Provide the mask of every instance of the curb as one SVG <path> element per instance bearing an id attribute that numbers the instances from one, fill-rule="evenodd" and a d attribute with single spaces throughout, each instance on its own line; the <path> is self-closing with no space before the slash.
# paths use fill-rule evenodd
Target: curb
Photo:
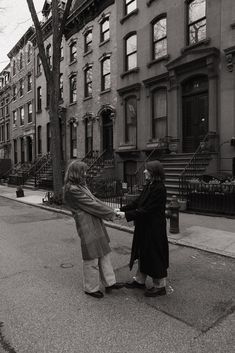
<path id="1" fill-rule="evenodd" d="M 212 249 L 205 246 L 196 245 L 198 246 L 196 246 L 186 241 L 172 239 L 168 237 L 168 241 L 170 244 L 187 247 L 189 248 L 201 250 L 206 252 L 215 254 L 226 257 L 233 258 L 235 259 L 235 254 L 229 253 L 225 251 L 217 249 Z M 46 206 L 42 204 L 33 204 L 26 201 L 21 201 L 7 196 L 1 195 L 0 196 L 4 198 L 31 206 L 43 209 L 52 212 L 54 212 L 66 215 L 70 217 L 72 217 L 71 212 L 66 210 L 58 209 L 48 206 Z M 105 225 L 110 228 L 116 229 L 127 233 L 132 234 L 134 233 L 134 228 L 132 228 L 125 226 L 120 225 L 113 222 L 108 221 L 104 221 Z"/>

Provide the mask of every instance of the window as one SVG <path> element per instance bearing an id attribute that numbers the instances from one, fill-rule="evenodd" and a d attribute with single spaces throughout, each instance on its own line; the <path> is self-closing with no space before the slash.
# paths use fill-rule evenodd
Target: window
<path id="1" fill-rule="evenodd" d="M 86 118 L 85 121 L 85 153 L 91 152 L 93 149 L 93 122 L 91 118 Z"/>
<path id="2" fill-rule="evenodd" d="M 166 89 L 161 89 L 154 91 L 152 94 L 152 138 L 157 139 L 164 138 L 167 134 L 166 128 L 167 120 L 167 94 Z"/>
<path id="3" fill-rule="evenodd" d="M 125 103 L 125 142 L 135 146 L 136 144 L 137 123 L 137 100 L 135 96 L 131 96 L 131 97 L 126 98 Z"/>
<path id="4" fill-rule="evenodd" d="M 21 163 L 24 163 L 25 162 L 25 158 L 24 145 L 24 138 L 22 138 L 24 137 L 20 138 L 20 144 L 21 158 Z"/>
<path id="5" fill-rule="evenodd" d="M 125 0 L 125 15 L 127 15 L 133 11 L 137 8 L 137 4 L 136 0 Z"/>
<path id="6" fill-rule="evenodd" d="M 105 18 L 105 20 L 104 18 L 100 24 L 101 28 L 100 42 L 102 42 L 107 41 L 110 37 L 110 25 L 109 18 Z"/>
<path id="7" fill-rule="evenodd" d="M 48 46 L 47 44 L 46 51 L 46 55 L 49 66 L 53 65 L 52 64 L 51 55 L 51 44 L 49 44 Z"/>
<path id="8" fill-rule="evenodd" d="M 106 58 L 102 60 L 101 65 L 101 91 L 104 91 L 110 89 L 111 85 L 111 81 L 110 66 L 110 58 Z"/>
<path id="9" fill-rule="evenodd" d="M 8 116 L 9 114 L 9 98 L 6 98 L 5 103 L 5 115 Z"/>
<path id="10" fill-rule="evenodd" d="M 8 123 L 6 123 L 6 139 L 7 141 L 10 140 L 10 124 Z"/>
<path id="11" fill-rule="evenodd" d="M 42 98 L 41 87 L 38 87 L 37 90 L 37 111 L 38 111 L 40 112 L 42 108 Z"/>
<path id="12" fill-rule="evenodd" d="M 49 107 L 50 101 L 50 92 L 47 84 L 46 89 L 46 107 Z"/>
<path id="13" fill-rule="evenodd" d="M 47 123 L 47 152 L 50 152 L 51 136 L 51 134 L 50 123 Z"/>
<path id="14" fill-rule="evenodd" d="M 27 90 L 28 92 L 32 90 L 32 74 L 30 74 L 32 73 L 28 74 L 27 79 Z"/>
<path id="15" fill-rule="evenodd" d="M 17 61 L 13 60 L 13 69 L 12 67 L 13 77 L 16 73 L 16 62 Z"/>
<path id="16" fill-rule="evenodd" d="M 4 125 L 1 125 L 0 128 L 0 142 L 6 141 L 5 140 L 5 132 Z"/>
<path id="17" fill-rule="evenodd" d="M 17 141 L 15 138 L 13 141 L 14 158 L 14 164 L 17 164 L 18 162 L 17 146 Z"/>
<path id="18" fill-rule="evenodd" d="M 37 56 L 37 75 L 40 75 L 42 72 L 42 67 L 41 60 L 39 56 L 39 53 Z"/>
<path id="19" fill-rule="evenodd" d="M 17 119 L 17 111 L 15 111 L 17 110 L 13 111 L 13 127 L 16 127 Z"/>
<path id="20" fill-rule="evenodd" d="M 92 95 L 92 67 L 90 66 L 85 69 L 85 97 L 91 97 Z"/>
<path id="21" fill-rule="evenodd" d="M 38 154 L 39 156 L 42 152 L 42 143 L 41 130 L 41 126 L 38 126 L 37 130 L 37 134 L 38 150 Z"/>
<path id="22" fill-rule="evenodd" d="M 188 3 L 188 44 L 190 45 L 195 44 L 202 40 L 206 38 L 206 0 L 193 0 Z"/>
<path id="23" fill-rule="evenodd" d="M 77 98 L 77 80 L 76 75 L 74 75 L 70 77 L 70 103 L 72 103 L 76 102 Z"/>
<path id="24" fill-rule="evenodd" d="M 16 101 L 17 91 L 17 89 L 15 85 L 13 87 L 13 101 Z"/>
<path id="25" fill-rule="evenodd" d="M 0 114 L 1 114 L 0 117 L 4 117 L 4 99 L 1 103 L 1 107 Z"/>
<path id="26" fill-rule="evenodd" d="M 60 88 L 59 99 L 62 100 L 63 98 L 63 75 L 61 72 L 60 77 L 60 84 L 59 82 Z"/>
<path id="27" fill-rule="evenodd" d="M 27 105 L 28 117 L 28 123 L 32 123 L 32 104 L 30 101 Z"/>
<path id="28" fill-rule="evenodd" d="M 166 17 L 165 17 L 156 21 L 152 26 L 153 44 L 153 48 L 152 59 L 155 60 L 164 56 L 167 55 L 167 24 Z"/>
<path id="29" fill-rule="evenodd" d="M 76 41 L 73 41 L 70 45 L 70 62 L 74 62 L 77 58 L 77 54 Z"/>
<path id="30" fill-rule="evenodd" d="M 126 38 L 126 46 L 125 50 L 126 54 L 126 71 L 128 71 L 132 69 L 137 67 L 137 35 L 135 34 L 133 34 Z"/>
<path id="31" fill-rule="evenodd" d="M 20 107 L 20 126 L 24 125 L 24 108 L 22 107 Z"/>
<path id="32" fill-rule="evenodd" d="M 32 55 L 32 45 L 30 44 L 28 44 L 27 53 L 27 62 L 29 63 L 31 61 Z"/>
<path id="33" fill-rule="evenodd" d="M 21 51 L 19 59 L 19 69 L 21 70 L 23 67 L 23 54 Z"/>
<path id="34" fill-rule="evenodd" d="M 76 158 L 77 156 L 77 127 L 72 123 L 70 123 L 70 158 Z"/>
<path id="35" fill-rule="evenodd" d="M 87 31 L 84 36 L 84 51 L 85 53 L 91 50 L 92 48 L 92 31 L 91 29 Z"/>
<path id="36" fill-rule="evenodd" d="M 24 86 L 24 82 L 22 78 L 19 83 L 20 87 L 19 90 L 19 94 L 21 98 L 23 95 Z"/>

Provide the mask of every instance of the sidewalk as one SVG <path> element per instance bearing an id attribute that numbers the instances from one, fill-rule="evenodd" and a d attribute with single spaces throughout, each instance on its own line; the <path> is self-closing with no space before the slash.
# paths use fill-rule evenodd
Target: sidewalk
<path id="1" fill-rule="evenodd" d="M 186 246 L 214 253 L 230 257 L 235 258 L 235 219 L 220 217 L 207 216 L 184 213 L 180 213 L 180 233 L 176 234 L 171 234 L 168 230 L 168 235 L 169 243 L 179 245 Z M 54 211 L 70 215 L 70 212 L 61 208 L 55 208 L 47 206 L 42 203 L 42 198 L 46 195 L 46 190 L 36 190 L 24 189 L 25 196 L 21 198 L 16 198 L 16 187 L 11 187 L 0 185 L 0 196 L 8 198 L 16 201 Z M 114 222 L 105 222 L 108 227 L 120 229 L 129 233 L 133 233 L 133 224 L 129 224 L 123 220 L 117 220 Z M 169 226 L 169 220 L 168 222 L 168 228 Z"/>

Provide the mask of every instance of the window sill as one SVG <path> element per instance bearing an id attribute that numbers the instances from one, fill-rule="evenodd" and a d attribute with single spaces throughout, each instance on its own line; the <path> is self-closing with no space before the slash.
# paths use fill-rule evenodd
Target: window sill
<path id="1" fill-rule="evenodd" d="M 148 69 L 149 68 L 154 65 L 163 61 L 167 61 L 171 58 L 170 57 L 167 53 L 167 55 L 165 55 L 161 57 L 160 57 L 157 59 L 153 60 L 147 64 Z"/>
<path id="2" fill-rule="evenodd" d="M 107 93 L 111 92 L 111 88 L 104 90 L 100 92 L 100 95 L 103 95 Z"/>
<path id="3" fill-rule="evenodd" d="M 92 48 L 91 50 L 88 51 L 83 54 L 83 57 L 85 57 L 93 52 Z"/>
<path id="4" fill-rule="evenodd" d="M 69 65 L 70 66 L 71 66 L 77 62 L 77 60 L 74 60 L 70 62 Z"/>
<path id="5" fill-rule="evenodd" d="M 139 11 L 139 9 L 136 9 L 134 10 L 128 14 L 123 17 L 120 21 L 121 25 L 122 24 L 128 19 L 132 16 L 135 15 L 137 15 Z"/>
<path id="6" fill-rule="evenodd" d="M 77 101 L 73 102 L 70 102 L 69 105 L 70 106 L 76 105 L 77 103 Z"/>
<path id="7" fill-rule="evenodd" d="M 181 52 L 184 53 L 193 49 L 204 45 L 208 45 L 210 42 L 211 41 L 210 38 L 206 38 L 206 39 L 200 41 L 194 44 L 189 45 L 181 49 Z"/>
<path id="8" fill-rule="evenodd" d="M 100 43 L 99 46 L 100 47 L 104 45 L 110 41 L 110 38 Z"/>
<path id="9" fill-rule="evenodd" d="M 40 109 L 35 112 L 38 114 L 42 113 L 42 109 Z"/>
<path id="10" fill-rule="evenodd" d="M 91 96 L 83 98 L 83 101 L 85 101 L 89 100 L 93 98 L 94 97 Z"/>
<path id="11" fill-rule="evenodd" d="M 126 71 L 119 76 L 122 78 L 123 78 L 128 75 L 134 73 L 138 73 L 140 69 L 138 68 L 140 67 L 135 67 L 137 68 L 134 68 L 130 70 Z"/>

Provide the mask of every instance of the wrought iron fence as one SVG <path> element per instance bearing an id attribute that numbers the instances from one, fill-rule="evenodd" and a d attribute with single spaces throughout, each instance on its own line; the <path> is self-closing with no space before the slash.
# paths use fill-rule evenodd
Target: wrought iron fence
<path id="1" fill-rule="evenodd" d="M 187 209 L 191 210 L 208 213 L 218 214 L 235 215 L 235 182 L 233 183 L 226 182 L 221 184 L 217 183 L 207 183 L 194 180 L 188 182 L 186 190 L 187 194 Z"/>

